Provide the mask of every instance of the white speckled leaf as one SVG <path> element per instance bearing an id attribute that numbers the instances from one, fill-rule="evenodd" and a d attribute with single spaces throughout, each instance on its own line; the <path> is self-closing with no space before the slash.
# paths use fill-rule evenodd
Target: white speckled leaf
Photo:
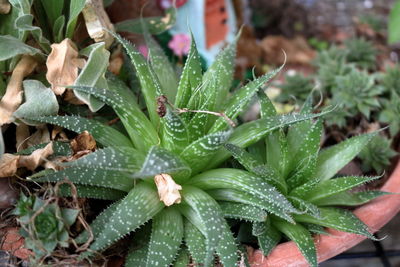
<path id="1" fill-rule="evenodd" d="M 176 256 L 178 252 L 184 234 L 183 223 L 182 217 L 178 210 L 174 207 L 166 208 L 155 216 L 152 221 L 152 231 L 150 240 L 148 253 L 147 260 L 147 267 L 160 266 L 168 266 L 172 263 Z"/>
<path id="2" fill-rule="evenodd" d="M 107 223 L 101 230 L 94 242 L 89 248 L 96 251 L 101 251 L 127 234 L 135 230 L 146 222 L 152 218 L 164 208 L 164 205 L 160 202 L 157 191 L 149 185 L 143 182 L 136 185 L 123 200 L 119 204 Z"/>
<path id="3" fill-rule="evenodd" d="M 237 127 L 232 134 L 228 142 L 238 146 L 244 148 L 253 144 L 263 138 L 269 133 L 274 130 L 294 123 L 318 117 L 326 113 L 319 113 L 317 114 L 295 114 L 281 115 L 273 117 L 268 117 L 246 123 L 243 124 Z M 212 158 L 211 164 L 209 164 L 208 168 L 212 168 L 217 166 L 220 164 L 230 156 L 230 153 L 224 149 L 220 149 L 216 155 Z"/>
<path id="4" fill-rule="evenodd" d="M 204 259 L 206 255 L 205 237 L 204 236 L 196 226 L 189 221 L 190 220 L 185 219 L 184 228 L 184 240 L 195 263 L 199 265 L 202 264 Z"/>
<path id="5" fill-rule="evenodd" d="M 220 241 L 223 236 L 224 225 L 225 221 L 223 218 L 222 213 L 216 201 L 203 191 L 197 188 L 189 186 L 185 186 L 182 192 L 183 199 L 197 215 L 202 225 L 204 226 L 202 230 L 204 235 L 206 238 L 206 254 L 203 264 L 207 266 L 210 264 L 213 258 L 214 251 L 216 250 Z M 194 223 L 193 217 L 187 219 L 191 220 L 192 223 Z"/>
<path id="6" fill-rule="evenodd" d="M 264 210 L 253 205 L 251 205 L 240 203 L 235 203 L 224 201 L 220 201 L 219 204 L 221 208 L 225 218 L 229 218 L 243 220 L 258 222 L 262 222 L 266 220 L 267 214 Z"/>
<path id="7" fill-rule="evenodd" d="M 180 155 L 182 159 L 186 161 L 192 169 L 193 174 L 197 173 L 203 169 L 208 164 L 210 159 L 216 152 L 228 139 L 232 131 L 227 131 L 225 132 L 219 132 L 212 134 L 206 135 L 194 142 L 187 146 Z"/>
<path id="8" fill-rule="evenodd" d="M 303 255 L 311 266 L 317 267 L 317 258 L 315 246 L 313 239 L 310 234 L 308 230 L 299 224 L 290 224 L 284 221 L 274 221 L 273 225 L 280 231 L 284 233 L 288 238 L 295 242 L 298 247 Z"/>
<path id="9" fill-rule="evenodd" d="M 124 94 L 116 91 L 111 91 L 107 89 L 83 86 L 73 86 L 72 88 L 76 91 L 80 91 L 94 96 L 110 106 L 115 110 L 122 122 L 136 148 L 142 151 L 147 151 L 152 146 L 158 143 L 158 136 L 156 130 L 146 116 L 141 110 L 135 101 L 128 101 L 132 98 L 123 98 Z"/>
<path id="10" fill-rule="evenodd" d="M 266 74 L 248 83 L 243 87 L 236 91 L 229 101 L 224 111 L 225 115 L 232 120 L 236 118 L 249 104 L 252 99 L 256 94 L 260 87 L 262 86 L 271 79 L 282 69 L 283 65 L 281 67 Z M 210 130 L 209 133 L 217 132 L 225 129 L 229 126 L 224 118 L 219 118 Z"/>
<path id="11" fill-rule="evenodd" d="M 155 146 L 150 149 L 142 166 L 140 171 L 134 174 L 134 177 L 139 178 L 154 178 L 154 176 L 163 173 L 168 174 L 173 177 L 175 182 L 180 183 L 185 180 L 189 178 L 191 173 L 191 169 L 178 157 L 176 155 L 165 149 L 157 146 Z"/>
<path id="12" fill-rule="evenodd" d="M 181 153 L 184 149 L 189 143 L 189 137 L 187 127 L 183 120 L 179 116 L 169 109 L 168 108 L 166 116 L 161 119 L 163 127 L 162 137 L 162 141 L 163 147 L 177 154 Z"/>
<path id="13" fill-rule="evenodd" d="M 267 201 L 270 206 L 274 206 L 280 210 L 279 214 L 283 213 L 296 212 L 296 211 L 287 199 L 274 188 L 264 181 L 263 179 L 243 170 L 219 168 L 214 170 L 206 171 L 191 178 L 190 183 L 191 184 L 204 190 L 219 189 L 235 189 L 249 193 Z"/>
<path id="14" fill-rule="evenodd" d="M 373 240 L 377 239 L 368 231 L 368 227 L 350 211 L 343 209 L 336 208 L 320 207 L 321 214 L 321 218 L 317 219 L 307 214 L 295 215 L 295 220 L 299 222 L 312 223 L 346 232 L 363 235 Z"/>
<path id="15" fill-rule="evenodd" d="M 190 51 L 183 70 L 179 83 L 176 97 L 175 102 L 175 106 L 179 108 L 186 108 L 189 101 L 191 95 L 195 90 L 201 83 L 202 79 L 202 72 L 200 58 L 197 51 L 196 44 L 192 34 L 192 39 Z"/>
<path id="16" fill-rule="evenodd" d="M 95 199 L 112 200 L 118 200 L 122 198 L 126 195 L 126 192 L 114 189 L 97 186 L 91 186 L 93 185 L 88 186 L 84 185 L 75 185 L 77 192 L 77 196 L 81 198 L 91 198 Z M 69 185 L 62 185 L 60 186 L 60 190 L 59 192 L 60 196 L 68 197 L 72 197 Z"/>
<path id="17" fill-rule="evenodd" d="M 338 144 L 322 150 L 318 158 L 318 160 L 315 174 L 314 175 L 315 179 L 322 181 L 327 180 L 331 178 L 358 154 L 377 133 L 373 133 L 365 134 L 350 138 Z"/>
<path id="18" fill-rule="evenodd" d="M 379 176 L 371 177 L 362 177 L 351 176 L 347 177 L 342 177 L 324 181 L 321 182 L 305 195 L 299 196 L 306 200 L 313 203 L 317 201 L 322 200 L 327 197 L 330 197 L 339 193 L 346 191 L 355 187 L 374 180 L 380 178 Z"/>
<path id="19" fill-rule="evenodd" d="M 128 54 L 131 59 L 133 65 L 135 66 L 137 75 L 140 81 L 141 87 L 141 91 L 145 99 L 146 104 L 150 119 L 156 128 L 159 122 L 159 117 L 156 111 L 156 98 L 162 94 L 162 90 L 157 78 L 151 68 L 148 64 L 145 59 L 140 52 L 135 49 L 134 46 L 117 34 L 111 33 L 123 46 L 126 50 Z"/>
<path id="20" fill-rule="evenodd" d="M 241 191 L 238 189 L 215 189 L 211 190 L 207 190 L 207 193 L 215 199 L 219 201 L 226 201 L 246 204 L 248 205 L 257 207 L 275 215 L 289 222 L 294 223 L 293 219 L 289 213 L 290 211 L 283 210 L 281 208 L 273 202 L 275 201 L 264 198 L 258 196 L 258 195 L 250 193 L 246 191 Z"/>
<path id="21" fill-rule="evenodd" d="M 315 201 L 314 202 L 315 205 L 322 206 L 356 206 L 364 204 L 380 196 L 392 194 L 388 192 L 378 191 L 364 191 L 362 192 L 357 192 L 353 193 L 349 192 L 343 192 Z"/>
<path id="22" fill-rule="evenodd" d="M 39 122 L 52 124 L 55 125 L 60 126 L 77 133 L 81 133 L 87 130 L 95 139 L 95 140 L 105 146 L 121 147 L 122 146 L 131 147 L 132 145 L 131 141 L 124 135 L 118 131 L 111 127 L 103 124 L 95 120 L 91 119 L 87 119 L 82 117 L 76 116 L 44 116 L 40 117 L 35 117 L 29 118 Z"/>

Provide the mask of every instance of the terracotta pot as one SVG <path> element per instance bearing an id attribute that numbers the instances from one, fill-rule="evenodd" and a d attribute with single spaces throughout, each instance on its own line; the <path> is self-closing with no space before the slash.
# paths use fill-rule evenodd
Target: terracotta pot
<path id="1" fill-rule="evenodd" d="M 400 209 L 400 195 L 390 195 L 382 196 L 356 209 L 353 213 L 370 227 L 371 232 L 376 232 L 396 215 Z M 287 242 L 277 246 L 268 257 L 265 257 L 260 250 L 249 249 L 249 259 L 252 267 L 296 267 L 309 266 L 307 262 L 298 249 L 294 242 Z M 315 240 L 318 257 L 318 262 L 322 262 L 339 254 L 363 241 L 366 237 L 354 234 L 347 233 L 329 229 L 330 235 L 316 235 Z M 400 193 L 400 160 L 389 179 L 381 189 L 383 191 L 395 193 Z"/>

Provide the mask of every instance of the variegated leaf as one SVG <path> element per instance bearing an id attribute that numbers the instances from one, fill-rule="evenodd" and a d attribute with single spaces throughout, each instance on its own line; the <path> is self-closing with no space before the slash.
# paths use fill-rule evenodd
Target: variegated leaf
<path id="1" fill-rule="evenodd" d="M 136 148 L 142 151 L 147 151 L 152 146 L 158 144 L 158 135 L 155 129 L 144 113 L 143 113 L 138 105 L 134 102 L 130 103 L 129 99 L 125 99 L 116 91 L 111 91 L 106 89 L 100 88 L 81 86 L 73 86 L 72 88 L 76 91 L 80 91 L 94 96 L 111 106 L 115 110 L 122 122 Z"/>
<path id="2" fill-rule="evenodd" d="M 131 141 L 124 135 L 118 131 L 111 127 L 103 124 L 95 120 L 91 119 L 87 119 L 82 117 L 76 116 L 45 116 L 41 117 L 29 118 L 42 123 L 47 123 L 59 126 L 75 132 L 80 133 L 87 131 L 100 143 L 105 146 L 120 147 L 122 146 L 131 147 L 132 145 Z"/>
<path id="3" fill-rule="evenodd" d="M 200 59 L 194 38 L 192 34 L 192 39 L 190 51 L 187 59 L 180 79 L 176 96 L 175 101 L 175 106 L 179 108 L 186 108 L 189 102 L 191 94 L 199 87 L 202 81 L 202 72 Z"/>
<path id="4" fill-rule="evenodd" d="M 75 187 L 77 191 L 77 196 L 81 198 L 88 198 L 108 200 L 114 200 L 112 201 L 118 200 L 122 198 L 126 195 L 126 192 L 115 189 L 108 188 L 99 186 L 95 186 L 89 185 L 91 186 L 83 185 L 75 185 Z M 60 190 L 59 192 L 61 196 L 68 197 L 72 196 L 70 188 L 70 186 L 65 184 L 60 186 Z"/>
<path id="5" fill-rule="evenodd" d="M 224 201 L 220 201 L 219 204 L 223 213 L 225 218 L 229 218 L 257 222 L 262 222 L 266 220 L 267 214 L 264 210 L 253 205 L 244 204 L 240 203 L 235 203 Z"/>
<path id="6" fill-rule="evenodd" d="M 91 250 L 100 251 L 104 249 L 130 232 L 135 230 L 146 222 L 152 218 L 164 208 L 164 205 L 160 202 L 157 191 L 152 187 L 144 182 L 137 184 L 121 202 L 116 209 L 105 226 L 101 230 L 94 242 L 90 247 Z"/>
<path id="7" fill-rule="evenodd" d="M 133 177 L 138 178 L 152 178 L 156 175 L 164 173 L 172 176 L 175 182 L 180 183 L 186 180 L 190 177 L 191 171 L 190 167 L 178 157 L 176 155 L 165 149 L 157 146 L 153 146 L 150 150 L 147 155 L 145 160 L 139 172 L 135 173 Z"/>
<path id="8" fill-rule="evenodd" d="M 322 199 L 314 201 L 314 204 L 320 206 L 356 206 L 364 204 L 380 196 L 392 194 L 390 192 L 374 191 L 364 191 L 362 192 L 358 192 L 352 193 L 348 192 L 344 192 L 333 195 L 329 197 L 326 197 Z"/>
<path id="9" fill-rule="evenodd" d="M 295 242 L 301 252 L 311 266 L 317 267 L 317 258 L 315 245 L 313 240 L 308 230 L 299 224 L 290 224 L 284 221 L 278 220 L 280 221 L 274 220 L 273 224 L 277 229 L 283 233 L 290 239 Z"/>
<path id="10" fill-rule="evenodd" d="M 152 231 L 149 246 L 147 260 L 147 267 L 158 266 L 169 266 L 172 262 L 177 254 L 184 234 L 183 223 L 182 217 L 178 210 L 174 207 L 169 207 L 164 209 L 153 218 L 152 223 Z"/>
<path id="11" fill-rule="evenodd" d="M 377 133 L 363 134 L 346 140 L 338 144 L 322 150 L 318 158 L 317 166 L 316 171 L 314 175 L 315 179 L 322 181 L 327 180 L 331 178 L 341 169 L 356 156 Z"/>
<path id="12" fill-rule="evenodd" d="M 242 88 L 241 88 L 236 92 L 234 94 L 229 101 L 224 111 L 225 115 L 232 120 L 236 118 L 248 105 L 253 98 L 256 94 L 261 86 L 262 86 L 272 78 L 282 69 L 283 65 L 281 67 L 266 74 L 250 82 Z M 218 119 L 208 133 L 214 133 L 226 129 L 228 125 L 225 119 L 221 117 Z"/>
<path id="13" fill-rule="evenodd" d="M 192 169 L 192 174 L 195 174 L 202 170 L 209 162 L 211 158 L 222 145 L 226 142 L 232 132 L 228 131 L 226 132 L 219 132 L 212 134 L 206 135 L 194 142 L 187 146 L 184 151 L 180 154 L 181 158 L 187 162 Z"/>
<path id="14" fill-rule="evenodd" d="M 183 120 L 179 116 L 169 109 L 168 108 L 166 116 L 164 116 L 162 120 L 163 130 L 162 141 L 163 147 L 173 152 L 178 154 L 182 152 L 184 148 L 188 146 L 189 142 L 189 138 L 188 131 L 187 127 Z"/>

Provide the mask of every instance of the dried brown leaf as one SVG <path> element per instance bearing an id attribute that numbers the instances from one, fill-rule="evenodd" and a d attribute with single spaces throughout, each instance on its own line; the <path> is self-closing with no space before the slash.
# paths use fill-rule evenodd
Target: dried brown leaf
<path id="1" fill-rule="evenodd" d="M 18 161 L 20 156 L 6 153 L 7 154 L 3 154 L 0 158 L 0 177 L 9 177 L 15 175 L 18 168 Z"/>
<path id="2" fill-rule="evenodd" d="M 115 30 L 104 8 L 102 0 L 87 0 L 84 8 L 82 11 L 86 25 L 87 30 L 91 38 L 95 40 L 96 42 L 100 42 L 104 41 L 107 48 L 111 45 L 113 41 L 113 36 L 106 30 L 113 31 Z"/>
<path id="3" fill-rule="evenodd" d="M 67 89 L 64 95 L 64 100 L 69 103 L 75 105 L 84 105 L 85 103 L 77 98 L 74 93 L 73 90 Z"/>
<path id="4" fill-rule="evenodd" d="M 46 64 L 48 70 L 46 76 L 47 79 L 52 86 L 51 87 L 55 94 L 59 95 L 63 94 L 66 89 L 64 86 L 67 85 L 73 85 L 78 76 L 78 68 L 82 66 L 82 59 L 78 59 L 78 52 L 74 43 L 70 39 L 66 38 L 60 43 L 51 45 L 52 50 L 47 59 Z"/>
<path id="5" fill-rule="evenodd" d="M 44 163 L 48 157 L 54 153 L 53 148 L 53 144 L 49 142 L 44 148 L 35 150 L 31 155 L 25 156 L 20 156 L 19 160 L 18 161 L 18 167 L 25 167 L 30 170 L 33 170 Z"/>
<path id="6" fill-rule="evenodd" d="M 18 63 L 14 69 L 9 82 L 7 86 L 5 95 L 3 97 L 0 102 L 0 126 L 4 124 L 11 123 L 13 120 L 12 113 L 15 112 L 22 102 L 22 83 L 23 79 L 33 71 L 37 65 L 36 61 L 32 56 L 24 55 Z"/>
<path id="7" fill-rule="evenodd" d="M 96 148 L 96 142 L 92 135 L 90 135 L 88 131 L 84 131 L 73 139 L 70 144 L 72 149 L 74 153 L 75 154 L 81 151 L 87 151 L 85 150 L 94 151 Z"/>
<path id="8" fill-rule="evenodd" d="M 179 190 L 183 190 L 182 189 L 181 185 L 175 183 L 175 182 L 170 175 L 166 174 L 159 174 L 154 177 L 154 180 L 156 184 L 158 190 L 158 194 L 160 199 L 166 206 L 170 206 L 174 204 L 175 203 L 180 203 L 181 201 L 181 196 L 179 192 Z"/>
<path id="9" fill-rule="evenodd" d="M 30 135 L 29 128 L 29 126 L 25 124 L 21 123 L 22 124 L 18 124 L 16 128 L 16 148 L 17 152 L 18 152 L 27 148 L 28 148 L 28 144 L 27 141 Z"/>

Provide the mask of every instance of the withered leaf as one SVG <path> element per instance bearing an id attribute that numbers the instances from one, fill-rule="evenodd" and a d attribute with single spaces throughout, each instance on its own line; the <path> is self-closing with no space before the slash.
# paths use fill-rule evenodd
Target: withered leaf
<path id="1" fill-rule="evenodd" d="M 73 85 L 78 76 L 78 68 L 82 68 L 84 64 L 83 59 L 78 59 L 78 52 L 74 43 L 70 39 L 66 38 L 60 43 L 51 45 L 52 50 L 47 59 L 46 64 L 48 70 L 46 76 L 47 79 L 52 86 L 52 89 L 56 95 L 62 95 L 66 89 L 64 85 Z"/>
<path id="2" fill-rule="evenodd" d="M 11 123 L 13 120 L 12 114 L 15 112 L 22 102 L 22 82 L 24 78 L 32 72 L 35 68 L 37 64 L 36 60 L 32 56 L 24 55 L 18 63 L 13 71 L 9 82 L 7 86 L 5 95 L 3 97 L 0 102 L 0 126 L 4 124 Z"/>

